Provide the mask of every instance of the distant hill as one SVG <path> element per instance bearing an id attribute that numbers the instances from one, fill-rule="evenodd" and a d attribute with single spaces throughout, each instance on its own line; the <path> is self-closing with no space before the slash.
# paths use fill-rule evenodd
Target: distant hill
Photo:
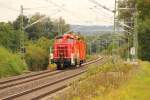
<path id="1" fill-rule="evenodd" d="M 71 29 L 75 32 L 80 32 L 82 34 L 91 35 L 89 34 L 94 34 L 107 33 L 113 32 L 113 26 L 91 26 L 77 25 L 71 25 Z"/>

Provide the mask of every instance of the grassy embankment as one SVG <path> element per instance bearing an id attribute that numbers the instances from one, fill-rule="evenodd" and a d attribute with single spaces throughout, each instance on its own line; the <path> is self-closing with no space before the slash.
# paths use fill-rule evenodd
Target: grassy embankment
<path id="1" fill-rule="evenodd" d="M 11 76 L 22 74 L 26 69 L 27 71 L 27 67 L 25 63 L 24 65 L 24 62 L 23 62 L 18 54 L 14 54 L 8 50 L 2 47 L 0 47 L 0 78 Z"/>
<path id="2" fill-rule="evenodd" d="M 86 75 L 83 77 L 85 80 L 81 82 L 75 82 L 67 92 L 62 95 L 57 97 L 56 100 L 149 100 L 150 96 L 150 63 L 148 62 L 140 62 L 139 66 L 131 65 L 126 63 L 126 65 L 123 61 L 119 60 L 114 64 L 113 65 L 111 61 L 108 63 L 102 66 L 97 65 L 93 66 L 90 66 L 88 71 Z"/>

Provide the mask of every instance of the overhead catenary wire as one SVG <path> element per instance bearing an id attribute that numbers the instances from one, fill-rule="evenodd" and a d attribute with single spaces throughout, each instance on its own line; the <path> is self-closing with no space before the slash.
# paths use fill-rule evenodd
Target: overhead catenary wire
<path id="1" fill-rule="evenodd" d="M 106 10 L 113 13 L 116 12 L 114 10 L 110 9 L 107 7 L 101 4 L 95 0 L 87 0 L 99 6 L 100 7 L 101 7 Z"/>
<path id="2" fill-rule="evenodd" d="M 81 13 L 79 16 L 77 13 L 73 12 L 68 9 L 67 9 L 64 7 L 58 4 L 53 1 L 49 0 L 44 0 L 56 6 L 56 7 L 60 7 L 58 8 L 62 10 L 65 12 L 69 13 L 69 14 L 73 16 L 70 18 L 76 18 L 74 20 L 82 21 L 86 23 L 86 22 L 90 21 L 85 19 L 86 17 L 87 16 L 81 17 Z M 28 8 L 24 8 L 24 13 L 33 14 L 27 11 L 37 10 L 50 7 L 52 6 L 45 5 L 45 6 L 34 7 Z M 19 12 L 21 11 L 13 8 L 7 7 L 5 8 L 9 9 L 13 11 Z M 92 22 L 92 21 L 90 18 L 91 22 Z M 84 19 L 83 20 L 83 18 L 84 18 Z"/>
<path id="3" fill-rule="evenodd" d="M 72 17 L 76 18 L 76 19 L 81 21 L 82 18 L 80 16 L 82 15 L 78 16 L 79 15 L 74 13 L 76 12 L 73 12 L 65 8 L 58 4 L 54 2 L 49 0 L 44 0 L 47 2 L 52 4 L 56 6 L 65 12 L 66 12 L 72 15 Z M 99 21 L 103 22 L 107 22 L 109 21 L 100 20 Z M 89 22 L 89 20 L 84 20 L 84 22 Z M 82 17 L 85 18 L 87 17 Z M 111 23 L 113 22 L 108 22 Z M 92 20 L 91 21 L 92 23 Z"/>
<path id="4" fill-rule="evenodd" d="M 101 15 L 106 18 L 112 19 L 114 17 L 108 16 L 105 15 L 93 8 L 88 8 L 91 10 Z"/>
<path id="5" fill-rule="evenodd" d="M 76 18 L 77 20 L 81 20 L 82 18 L 76 14 L 74 13 L 76 12 L 73 12 L 67 9 L 56 3 L 51 0 L 44 0 L 50 4 L 54 4 L 52 5 L 56 6 L 65 12 L 66 12 L 72 15 L 72 17 Z M 85 16 L 84 18 L 86 18 Z"/>
<path id="6" fill-rule="evenodd" d="M 60 5 L 59 5 L 56 3 L 52 1 L 46 0 L 45 1 L 57 7 L 63 11 L 71 15 L 72 17 L 69 18 L 75 18 L 75 20 L 80 21 L 83 19 L 81 17 L 76 15 L 75 13 L 67 9 L 66 9 Z M 84 21 L 85 22 L 88 20 Z"/>
<path id="7" fill-rule="evenodd" d="M 100 12 L 104 14 L 104 16 L 109 16 L 113 17 L 113 16 L 105 12 L 104 12 L 102 8 L 100 10 L 100 7 L 94 6 L 95 8 L 96 9 Z"/>
<path id="8" fill-rule="evenodd" d="M 24 28 L 24 30 L 28 28 L 41 21 L 47 18 L 46 16 L 45 16 L 41 18 L 29 25 Z M 60 11 L 59 9 L 58 11 L 52 14 L 53 15 L 55 15 L 59 13 Z"/>
<path id="9" fill-rule="evenodd" d="M 79 19 L 81 18 L 79 16 L 75 16 L 74 12 L 72 15 L 72 12 L 71 12 L 67 9 L 66 9 L 59 5 L 51 1 L 51 3 L 58 7 L 62 9 L 66 12 L 70 14 L 74 17 L 74 18 Z M 102 19 L 103 20 L 98 19 L 98 21 L 103 22 L 105 22 L 113 24 L 111 21 L 106 20 Z M 75 28 L 68 31 L 66 33 L 70 32 L 74 30 L 76 30 L 82 27 L 80 25 L 79 27 L 75 27 Z M 90 21 L 85 21 L 88 22 Z M 45 0 L 47 1 L 49 0 Z M 86 18 L 85 16 L 84 18 Z"/>
<path id="10" fill-rule="evenodd" d="M 102 20 L 98 19 L 97 20 L 99 21 L 108 22 L 112 24 L 113 24 L 113 22 L 107 19 L 112 19 L 112 17 L 106 16 L 104 16 L 104 15 L 96 10 L 92 9 L 94 8 L 88 8 L 94 12 L 99 14 L 103 16 L 104 17 L 106 18 L 104 19 L 105 18 L 101 19 Z"/>

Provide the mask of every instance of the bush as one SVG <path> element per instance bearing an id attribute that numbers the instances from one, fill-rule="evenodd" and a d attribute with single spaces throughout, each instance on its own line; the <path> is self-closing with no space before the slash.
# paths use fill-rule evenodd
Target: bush
<path id="1" fill-rule="evenodd" d="M 12 76 L 13 75 L 17 75 L 23 73 L 24 70 L 27 70 L 27 66 L 26 65 L 21 59 L 19 55 L 11 53 L 11 52 L 6 49 L 2 47 L 0 47 L 0 78 L 3 77 Z"/>
<path id="2" fill-rule="evenodd" d="M 26 49 L 27 47 L 27 50 L 25 58 L 30 70 L 33 71 L 45 70 L 48 66 L 49 60 L 48 61 L 49 55 L 49 47 L 53 44 L 53 40 L 50 40 L 44 37 L 42 37 L 33 43 L 33 41 L 29 41 L 25 44 L 27 44 Z"/>
<path id="3" fill-rule="evenodd" d="M 43 48 L 41 49 L 45 49 L 49 54 L 49 49 L 51 45 L 52 47 L 54 40 L 50 40 L 44 37 L 42 37 L 39 39 L 38 40 L 36 43 L 37 46 Z"/>
<path id="4" fill-rule="evenodd" d="M 29 70 L 33 71 L 37 71 L 46 69 L 47 67 L 48 58 L 48 54 L 47 54 L 46 50 L 43 49 L 39 47 L 34 44 L 31 44 L 27 46 L 27 50 L 25 58 L 26 60 L 27 65 L 28 63 L 29 69 Z"/>

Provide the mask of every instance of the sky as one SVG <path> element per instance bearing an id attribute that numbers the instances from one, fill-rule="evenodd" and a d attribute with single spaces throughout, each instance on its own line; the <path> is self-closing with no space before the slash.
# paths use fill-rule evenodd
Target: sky
<path id="1" fill-rule="evenodd" d="M 0 22 L 4 21 L 6 22 L 15 20 L 20 13 L 20 6 L 23 5 L 24 11 L 24 15 L 30 17 L 37 12 L 44 14 L 48 16 L 53 20 L 57 19 L 57 18 L 61 17 L 65 19 L 66 23 L 74 25 L 104 25 L 106 26 L 113 25 L 113 13 L 110 12 L 91 2 L 89 1 L 91 0 L 0 0 Z M 113 10 L 114 8 L 114 1 L 116 0 L 94 0 L 101 4 Z"/>

